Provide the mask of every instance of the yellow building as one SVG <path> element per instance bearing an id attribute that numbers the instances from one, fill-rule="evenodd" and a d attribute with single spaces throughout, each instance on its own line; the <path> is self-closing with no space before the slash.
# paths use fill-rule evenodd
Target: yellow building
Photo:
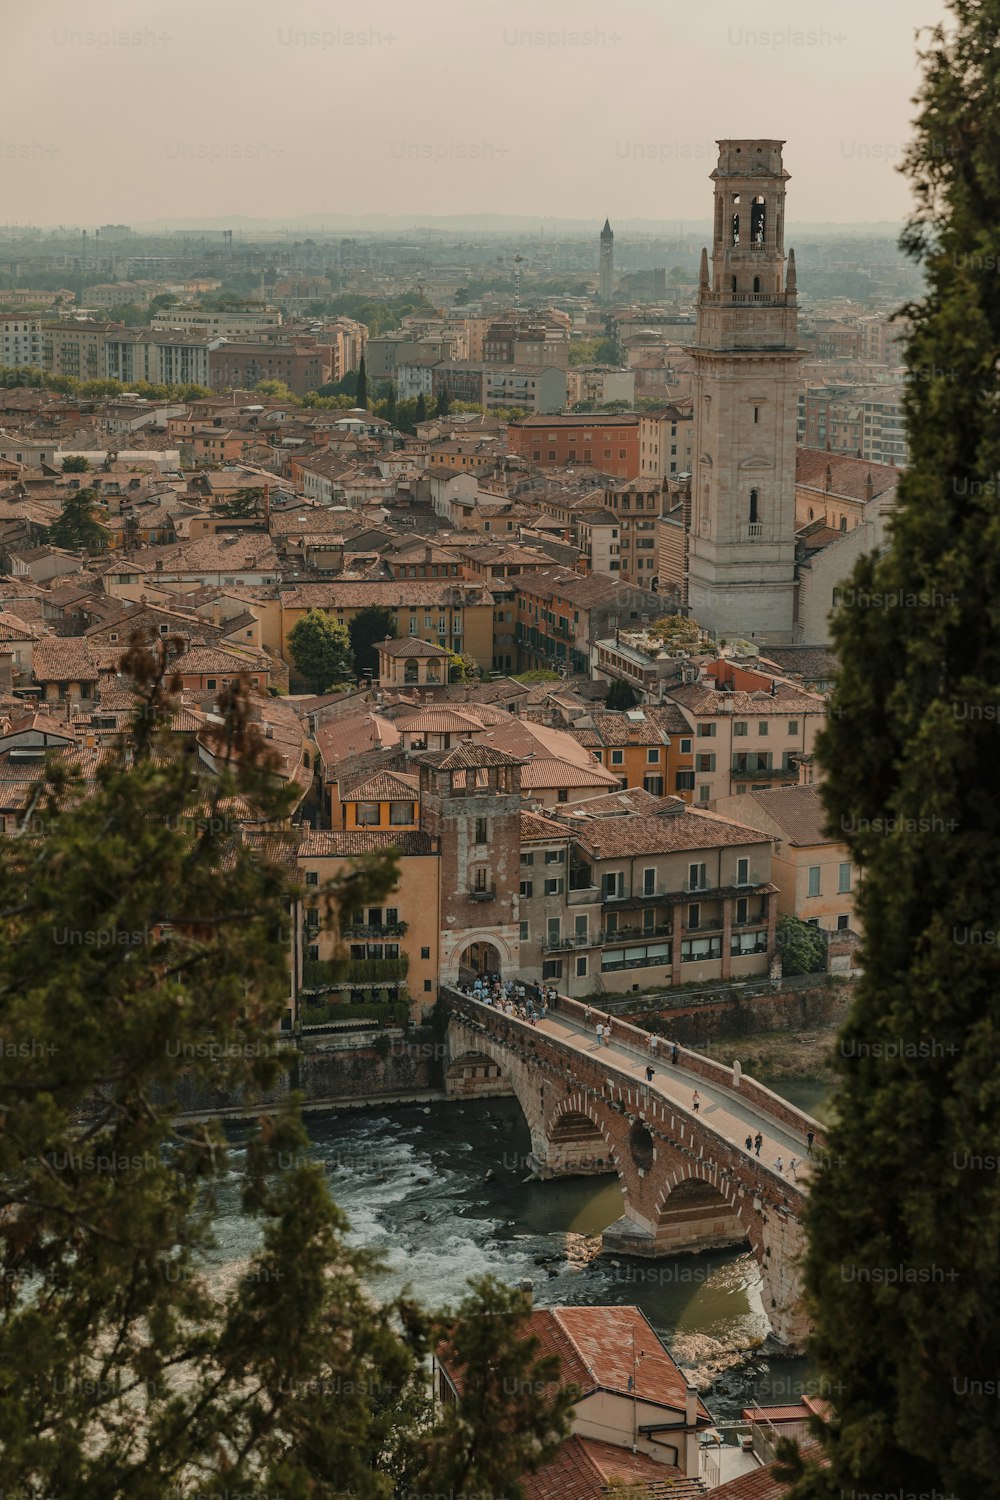
<path id="1" fill-rule="evenodd" d="M 328 583 L 306 584 L 280 592 L 282 657 L 288 662 L 288 637 L 298 620 L 312 609 L 320 609 L 345 626 L 365 608 L 384 608 L 393 614 L 396 636 L 427 641 L 448 651 L 469 656 L 488 674 L 493 666 L 493 596 L 487 588 L 478 584 L 403 578 L 371 581 L 332 581 Z"/>
<path id="2" fill-rule="evenodd" d="M 716 811 L 773 836 L 776 840 L 772 862 L 772 878 L 778 889 L 777 903 L 779 916 L 792 915 L 829 931 L 861 931 L 853 899 L 859 875 L 845 841 L 825 832 L 826 814 L 815 784 L 752 790 L 743 795 L 720 799 Z"/>
<path id="3" fill-rule="evenodd" d="M 346 1019 L 412 1019 L 417 1023 L 435 1002 L 439 963 L 440 899 L 440 858 L 431 836 L 418 830 L 367 827 L 308 833 L 299 847 L 298 862 L 304 885 L 302 993 L 299 1012 L 305 1025 L 332 1018 L 342 1006 Z M 396 886 L 379 904 L 344 912 L 342 933 L 332 930 L 322 889 L 329 881 L 348 875 L 362 857 L 391 848 L 397 850 L 399 874 Z"/>

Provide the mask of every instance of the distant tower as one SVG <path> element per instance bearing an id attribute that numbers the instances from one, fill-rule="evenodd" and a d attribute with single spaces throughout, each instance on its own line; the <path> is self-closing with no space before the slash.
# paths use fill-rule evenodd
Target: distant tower
<path id="1" fill-rule="evenodd" d="M 607 218 L 600 237 L 599 286 L 599 300 L 604 303 L 610 303 L 613 298 L 614 274 L 614 236 Z"/>
<path id="2" fill-rule="evenodd" d="M 794 253 L 789 251 L 786 265 L 783 244 L 785 188 L 789 175 L 782 165 L 782 140 L 719 140 L 719 165 L 711 175 L 715 184 L 714 225 L 711 275 L 706 250 L 702 252 L 694 363 L 694 438 L 688 596 L 692 615 L 720 638 L 747 637 L 778 645 L 792 642 L 794 623 L 795 481 L 798 373 L 802 351 L 798 349 Z"/>

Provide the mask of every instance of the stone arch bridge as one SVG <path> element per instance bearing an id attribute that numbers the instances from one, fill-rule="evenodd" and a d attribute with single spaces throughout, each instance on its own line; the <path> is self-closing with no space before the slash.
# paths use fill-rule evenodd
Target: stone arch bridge
<path id="1" fill-rule="evenodd" d="M 808 1185 L 807 1130 L 814 1130 L 814 1152 L 824 1142 L 820 1125 L 748 1076 L 683 1047 L 675 1065 L 668 1056 L 650 1059 L 646 1032 L 614 1019 L 611 1045 L 598 1048 L 594 1026 L 602 1013 L 562 996 L 544 1021 L 531 1025 L 446 986 L 440 991 L 448 1007 L 446 1087 L 449 1096 L 514 1095 L 523 1111 L 532 1139 L 527 1165 L 540 1177 L 616 1172 L 623 1193 L 624 1215 L 603 1234 L 603 1250 L 652 1258 L 749 1242 L 762 1272 L 764 1305 L 777 1338 L 794 1348 L 801 1347 L 809 1330 L 802 1305 L 799 1261 L 805 1245 L 801 1217 Z M 760 1157 L 745 1149 L 746 1136 L 764 1136 Z M 646 1066 L 651 1060 L 656 1074 L 646 1082 Z M 695 1089 L 700 1095 L 699 1111 L 692 1108 Z M 796 1161 L 794 1181 L 787 1168 Z M 780 1156 L 785 1172 L 774 1166 Z"/>

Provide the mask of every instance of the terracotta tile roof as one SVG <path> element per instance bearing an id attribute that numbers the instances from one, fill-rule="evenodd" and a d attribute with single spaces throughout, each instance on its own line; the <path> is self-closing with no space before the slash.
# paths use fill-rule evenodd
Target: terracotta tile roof
<path id="1" fill-rule="evenodd" d="M 520 765 L 522 760 L 493 747 L 468 741 L 464 741 L 449 750 L 423 753 L 418 757 L 420 761 L 441 770 L 502 768 Z"/>
<path id="2" fill-rule="evenodd" d="M 669 735 L 664 723 L 663 711 L 653 707 L 639 711 L 643 714 L 642 719 L 630 718 L 627 712 L 612 712 L 592 713 L 593 726 L 599 737 L 599 743 L 606 746 L 660 746 L 668 741 Z"/>
<path id="3" fill-rule="evenodd" d="M 765 825 L 773 825 L 787 843 L 795 847 L 805 847 L 840 844 L 843 840 L 826 832 L 827 814 L 821 800 L 818 787 L 814 785 L 795 785 L 750 791 L 745 794 L 748 802 L 764 813 Z M 753 812 L 748 807 L 746 816 L 753 818 Z"/>
<path id="4" fill-rule="evenodd" d="M 548 757 L 538 757 L 526 763 L 522 769 L 521 778 L 521 791 L 565 788 L 592 787 L 598 788 L 619 785 L 619 778 L 597 764 L 587 767 L 573 764 L 565 760 Z"/>
<path id="5" fill-rule="evenodd" d="M 0 641 L 20 641 L 36 639 L 39 632 L 32 626 L 17 616 L 3 611 L 0 615 Z"/>
<path id="6" fill-rule="evenodd" d="M 641 813 L 647 816 L 669 813 L 677 810 L 677 803 L 682 800 L 671 796 L 658 797 L 641 788 L 629 788 L 617 792 L 595 797 L 576 804 L 573 809 L 574 819 L 582 814 L 600 816 L 630 813 Z"/>
<path id="7" fill-rule="evenodd" d="M 377 649 L 394 658 L 450 658 L 452 653 L 436 644 L 409 637 L 402 638 L 377 644 Z"/>
<path id="8" fill-rule="evenodd" d="M 521 843 L 570 838 L 570 829 L 556 821 L 538 814 L 522 811 L 519 815 L 519 835 Z"/>
<path id="9" fill-rule="evenodd" d="M 827 712 L 826 700 L 817 694 L 809 693 L 780 681 L 776 681 L 776 691 L 748 691 L 721 692 L 708 684 L 688 684 L 666 689 L 668 696 L 693 714 L 702 717 L 709 717 L 725 713 L 729 717 L 766 717 L 771 715 L 784 717 Z"/>
<path id="10" fill-rule="evenodd" d="M 193 645 L 174 661 L 174 669 L 183 674 L 201 675 L 213 673 L 260 673 L 271 672 L 275 663 L 263 652 L 236 651 L 214 646 Z"/>
<path id="11" fill-rule="evenodd" d="M 98 672 L 97 662 L 88 642 L 84 637 L 46 637 L 36 643 L 33 652 L 33 676 L 38 683 L 53 681 L 75 681 L 84 682 L 96 679 Z"/>
<path id="12" fill-rule="evenodd" d="M 636 1355 L 635 1390 L 639 1399 L 683 1411 L 688 1382 L 639 1308 L 630 1306 L 599 1307 L 559 1306 L 546 1310 L 576 1351 L 588 1374 L 586 1385 L 626 1394 L 632 1374 L 632 1337 L 634 1333 Z M 698 1415 L 707 1426 L 711 1420 L 706 1407 L 699 1399 Z M 545 1330 L 534 1325 L 537 1313 L 532 1316 L 532 1329 L 545 1343 Z"/>
<path id="13" fill-rule="evenodd" d="M 341 794 L 341 802 L 367 802 L 416 801 L 419 790 L 419 777 L 412 774 L 382 770 L 354 784 L 350 790 Z"/>
<path id="14" fill-rule="evenodd" d="M 628 1494 L 636 1499 L 647 1496 L 652 1500 L 700 1500 L 707 1493 L 700 1480 L 686 1478 L 677 1467 L 642 1453 L 632 1454 L 630 1449 L 593 1439 L 573 1435 L 563 1446 L 554 1460 L 535 1474 L 523 1476 L 520 1481 L 526 1500 L 607 1500 L 609 1485 L 615 1481 L 627 1486 Z"/>
<path id="15" fill-rule="evenodd" d="M 895 467 L 821 449 L 796 448 L 796 486 L 805 486 L 830 494 L 835 498 L 846 498 L 862 501 L 866 499 L 866 488 L 868 477 L 872 479 L 872 494 L 874 498 L 894 488 L 902 476 L 902 471 Z M 830 474 L 830 488 L 827 492 L 827 472 L 829 468 Z"/>
<path id="16" fill-rule="evenodd" d="M 685 810 L 654 819 L 641 814 L 581 821 L 573 825 L 579 842 L 595 859 L 617 859 L 643 854 L 655 854 L 769 843 L 769 835 L 702 810 L 689 809 L 683 804 Z"/>
<path id="17" fill-rule="evenodd" d="M 356 857 L 391 849 L 402 855 L 424 855 L 433 853 L 431 835 L 417 830 L 333 830 L 307 833 L 300 846 L 299 853 L 302 858 L 329 857 Z"/>
<path id="18" fill-rule="evenodd" d="M 710 1491 L 711 1500 L 782 1500 L 788 1495 L 790 1487 L 788 1483 L 777 1479 L 774 1464 L 741 1475 L 721 1485 Z M 821 1465 L 825 1467 L 827 1460 L 823 1457 L 819 1444 L 813 1439 L 807 1439 L 799 1443 L 800 1451 L 807 1458 L 819 1458 Z"/>
<path id="19" fill-rule="evenodd" d="M 395 721 L 400 733 L 470 733 L 480 730 L 482 726 L 479 720 L 471 714 L 458 709 L 428 707 L 415 715 L 401 717 Z"/>
<path id="20" fill-rule="evenodd" d="M 369 710 L 317 724 L 313 736 L 328 772 L 346 758 L 355 758 L 369 751 L 394 747 L 400 743 L 399 729 L 389 720 Z"/>
<path id="21" fill-rule="evenodd" d="M 583 608 L 612 603 L 617 600 L 624 601 L 630 597 L 642 592 L 638 587 L 601 574 L 582 575 L 570 569 L 555 566 L 547 571 L 534 571 L 516 575 L 513 583 L 518 593 L 540 599 L 550 600 L 557 597 Z M 655 601 L 656 595 L 649 594 L 650 599 Z"/>

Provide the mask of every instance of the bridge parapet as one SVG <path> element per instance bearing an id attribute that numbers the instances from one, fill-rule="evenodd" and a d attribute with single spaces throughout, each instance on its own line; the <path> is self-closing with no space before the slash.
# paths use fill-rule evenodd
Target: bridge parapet
<path id="1" fill-rule="evenodd" d="M 803 1134 L 812 1129 L 817 1147 L 825 1146 L 825 1132 L 822 1124 L 743 1071 L 737 1084 L 733 1068 L 677 1043 L 679 1065 L 706 1081 L 733 1092 L 788 1127 Z M 559 995 L 556 1008 L 582 1025 L 594 1025 L 605 1013 L 597 1006 Z M 636 1047 L 645 1051 L 649 1033 L 643 1029 L 612 1016 L 613 1034 L 627 1040 Z M 662 1050 L 657 1053 L 661 1061 L 669 1062 L 669 1055 Z M 588 1008 L 592 1018 L 590 1023 L 584 1021 Z"/>

